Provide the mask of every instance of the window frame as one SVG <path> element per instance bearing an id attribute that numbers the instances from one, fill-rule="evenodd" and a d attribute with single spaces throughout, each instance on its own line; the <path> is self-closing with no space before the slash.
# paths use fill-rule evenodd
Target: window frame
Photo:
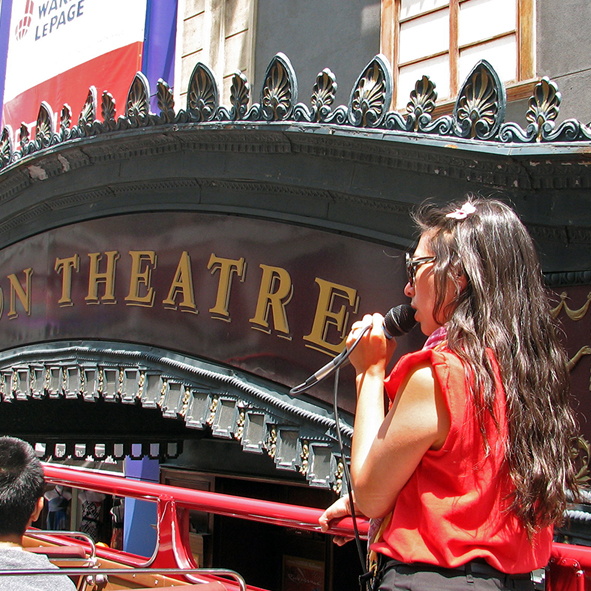
<path id="1" fill-rule="evenodd" d="M 423 12 L 419 15 L 400 20 L 401 0 L 381 0 L 381 53 L 385 55 L 392 65 L 395 91 L 392 101 L 393 107 L 405 100 L 398 101 L 398 83 L 400 67 L 399 60 L 399 41 L 401 24 L 426 15 L 450 9 L 450 41 L 448 51 L 440 52 L 403 64 L 408 65 L 449 53 L 450 97 L 438 101 L 438 106 L 453 103 L 464 81 L 458 79 L 460 50 L 514 34 L 516 34 L 518 51 L 517 60 L 517 81 L 506 84 L 508 100 L 518 100 L 529 97 L 535 83 L 534 22 L 534 0 L 517 0 L 516 30 L 477 41 L 461 47 L 458 44 L 458 21 L 460 4 L 469 0 L 449 0 L 448 4 Z"/>

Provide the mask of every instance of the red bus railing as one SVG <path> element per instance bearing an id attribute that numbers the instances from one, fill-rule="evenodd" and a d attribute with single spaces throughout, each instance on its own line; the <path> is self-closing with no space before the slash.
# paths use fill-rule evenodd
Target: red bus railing
<path id="1" fill-rule="evenodd" d="M 194 510 L 309 531 L 321 531 L 318 520 L 323 511 L 319 509 L 191 489 L 136 480 L 68 467 L 61 467 L 51 464 L 43 464 L 46 480 L 51 483 L 112 495 L 156 502 L 157 506 L 157 543 L 153 556 L 149 559 L 104 547 L 97 547 L 96 552 L 99 557 L 139 569 L 150 568 L 162 573 L 171 568 L 193 569 L 197 566 L 190 550 L 189 533 L 189 511 Z M 350 517 L 339 521 L 329 532 L 334 535 L 353 535 L 353 523 Z M 368 521 L 362 519 L 357 526 L 362 537 L 367 537 Z M 238 589 L 224 579 L 224 585 L 229 589 Z"/>
<path id="2" fill-rule="evenodd" d="M 310 531 L 321 531 L 318 520 L 323 510 L 318 509 L 255 499 L 134 480 L 84 470 L 43 464 L 48 482 L 113 495 L 157 502 L 157 525 L 158 541 L 154 554 L 149 560 L 106 548 L 97 548 L 98 555 L 135 567 L 160 569 L 173 568 L 184 568 L 191 569 L 197 567 L 190 551 L 188 536 L 188 510 L 195 510 Z M 546 576 L 546 591 L 591 591 L 591 548 L 577 545 L 554 543 L 551 557 Z M 353 523 L 351 518 L 344 518 L 334 525 L 328 534 L 353 536 Z M 362 537 L 366 538 L 369 525 L 366 519 L 358 519 L 357 527 Z"/>

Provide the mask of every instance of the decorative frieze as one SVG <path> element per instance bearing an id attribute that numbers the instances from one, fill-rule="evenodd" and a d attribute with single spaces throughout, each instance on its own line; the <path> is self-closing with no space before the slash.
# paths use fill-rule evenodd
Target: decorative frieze
<path id="1" fill-rule="evenodd" d="M 151 349 L 147 350 L 85 343 L 84 346 L 73 344 L 48 348 L 32 347 L 0 354 L 0 382 L 1 404 L 32 399 L 81 400 L 88 404 L 102 401 L 114 404 L 135 405 L 159 410 L 164 418 L 183 421 L 188 429 L 210 429 L 213 437 L 238 440 L 245 452 L 267 453 L 273 459 L 277 468 L 304 473 L 311 485 L 337 488 L 341 486 L 337 460 L 340 456 L 335 429 L 337 424 L 317 407 L 249 382 L 246 374 L 219 372 L 216 366 L 206 367 L 203 362 L 195 364 L 188 358 L 172 359 Z M 136 457 L 174 457 L 176 448 L 169 453 L 159 442 L 153 450 L 148 437 L 134 443 L 142 448 L 132 453 L 132 443 L 126 437 L 105 444 L 96 452 L 96 442 L 77 437 L 76 442 L 67 437 L 44 437 L 42 455 L 46 457 L 105 458 L 104 454 L 119 458 L 129 455 Z M 352 428 L 341 420 L 341 430 L 346 446 L 350 445 Z"/>

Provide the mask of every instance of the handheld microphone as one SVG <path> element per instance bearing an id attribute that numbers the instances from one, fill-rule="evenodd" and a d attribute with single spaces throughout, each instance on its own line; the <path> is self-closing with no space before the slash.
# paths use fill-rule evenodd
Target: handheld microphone
<path id="1" fill-rule="evenodd" d="M 383 321 L 382 328 L 387 339 L 405 335 L 415 326 L 416 322 L 414 315 L 415 313 L 414 309 L 408 304 L 403 304 L 390 309 L 386 314 Z M 336 357 L 321 368 L 311 376 L 303 383 L 291 389 L 290 394 L 299 394 L 310 388 L 328 376 L 339 367 L 348 363 L 348 357 L 363 336 L 372 326 L 368 325 L 363 328 L 361 333 L 353 344 L 350 349 L 345 349 Z"/>
<path id="2" fill-rule="evenodd" d="M 403 304 L 390 309 L 385 315 L 382 328 L 385 334 L 386 338 L 391 339 L 398 336 L 402 336 L 406 334 L 416 325 L 415 312 L 413 308 L 407 304 Z"/>

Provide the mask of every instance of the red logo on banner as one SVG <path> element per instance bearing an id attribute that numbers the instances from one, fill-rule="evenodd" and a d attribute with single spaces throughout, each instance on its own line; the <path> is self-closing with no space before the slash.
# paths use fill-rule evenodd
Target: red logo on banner
<path id="1" fill-rule="evenodd" d="M 22 39 L 27 33 L 31 25 L 33 12 L 34 4 L 32 0 L 27 0 L 25 7 L 25 14 L 21 20 L 18 23 L 15 29 L 15 35 L 17 40 Z"/>

